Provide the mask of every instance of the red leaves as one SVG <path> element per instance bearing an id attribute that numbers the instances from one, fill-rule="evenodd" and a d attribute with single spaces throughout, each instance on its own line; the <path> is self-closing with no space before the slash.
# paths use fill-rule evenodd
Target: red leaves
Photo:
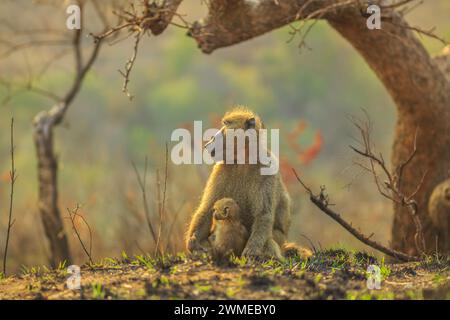
<path id="1" fill-rule="evenodd" d="M 286 135 L 286 141 L 290 151 L 292 151 L 294 155 L 290 157 L 290 152 L 283 152 L 284 156 L 280 156 L 280 171 L 286 183 L 295 182 L 296 178 L 292 174 L 292 168 L 298 165 L 309 165 L 315 159 L 316 159 L 322 148 L 324 141 L 322 133 L 320 131 L 316 131 L 310 141 L 307 145 L 303 145 L 300 140 L 304 141 L 308 134 L 308 123 L 304 120 L 299 120 L 293 130 Z"/>

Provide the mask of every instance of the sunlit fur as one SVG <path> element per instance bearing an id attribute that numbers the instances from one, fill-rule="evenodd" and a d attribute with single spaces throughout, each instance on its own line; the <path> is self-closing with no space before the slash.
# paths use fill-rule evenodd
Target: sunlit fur
<path id="1" fill-rule="evenodd" d="M 241 210 L 240 218 L 241 222 L 250 232 L 249 238 L 243 251 L 243 255 L 264 257 L 264 247 L 269 239 L 274 239 L 273 243 L 283 247 L 286 241 L 291 221 L 290 206 L 290 199 L 284 184 L 279 173 L 272 175 L 261 175 L 259 164 L 228 164 L 218 163 L 214 166 L 202 195 L 199 205 L 192 217 L 186 236 L 186 247 L 189 252 L 203 250 L 211 231 L 213 204 L 221 198 L 233 198 Z M 226 128 L 240 128 L 244 129 L 244 125 L 248 119 L 255 118 L 255 128 L 262 128 L 262 121 L 256 114 L 244 107 L 238 107 L 226 113 L 222 120 Z"/>
<path id="2" fill-rule="evenodd" d="M 213 223 L 210 237 L 211 241 L 212 251 L 216 259 L 222 259 L 231 255 L 240 256 L 245 246 L 249 236 L 249 233 L 245 227 L 241 222 L 240 217 L 240 208 L 234 200 L 229 198 L 223 198 L 216 202 L 213 207 Z"/>
<path id="3" fill-rule="evenodd" d="M 233 199 L 229 198 L 224 198 L 217 201 L 213 207 L 213 225 L 210 238 L 211 240 L 212 251 L 216 259 L 221 259 L 226 258 L 233 254 L 239 257 L 242 253 L 249 237 L 249 232 L 245 226 L 241 223 L 241 212 L 239 207 Z M 279 245 L 271 238 L 269 238 L 264 247 L 263 254 L 265 257 L 270 258 L 282 259 L 282 257 Z"/>

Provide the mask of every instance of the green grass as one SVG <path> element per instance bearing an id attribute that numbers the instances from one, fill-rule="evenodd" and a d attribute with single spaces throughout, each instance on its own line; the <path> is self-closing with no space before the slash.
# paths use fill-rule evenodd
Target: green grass
<path id="1" fill-rule="evenodd" d="M 388 278 L 391 273 L 391 269 L 385 264 L 385 261 L 384 256 L 381 261 L 380 268 L 380 272 L 383 280 Z"/>
<path id="2" fill-rule="evenodd" d="M 238 257 L 234 255 L 231 255 L 229 259 L 230 259 L 231 264 L 241 267 L 245 267 L 249 261 L 248 261 L 247 257 Z"/>
<path id="3" fill-rule="evenodd" d="M 210 291 L 212 287 L 211 285 L 206 285 L 196 284 L 194 285 L 196 289 L 197 289 L 201 292 L 208 292 Z"/>
<path id="4" fill-rule="evenodd" d="M 92 298 L 95 299 L 105 299 L 106 293 L 104 288 L 101 284 L 97 283 L 93 283 L 91 286 L 92 290 Z"/>
<path id="5" fill-rule="evenodd" d="M 155 266 L 154 261 L 151 257 L 142 255 L 136 255 L 134 261 L 132 261 L 132 264 L 145 266 L 149 271 L 155 271 L 154 264 Z"/>

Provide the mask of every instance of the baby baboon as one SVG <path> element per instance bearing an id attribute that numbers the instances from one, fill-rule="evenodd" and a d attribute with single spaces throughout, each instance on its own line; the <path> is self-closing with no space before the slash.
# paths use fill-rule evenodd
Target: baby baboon
<path id="1" fill-rule="evenodd" d="M 438 250 L 446 255 L 450 254 L 450 179 L 447 179 L 435 187 L 430 197 L 428 208 L 429 214 L 433 224 L 438 230 Z"/>
<path id="2" fill-rule="evenodd" d="M 249 256 L 263 257 L 266 243 L 271 239 L 274 245 L 283 246 L 286 240 L 290 223 L 290 199 L 279 172 L 272 175 L 262 175 L 259 169 L 265 166 L 258 157 L 256 164 L 252 164 L 247 157 L 244 164 L 224 162 L 219 162 L 215 164 L 204 191 L 199 205 L 193 216 L 187 233 L 186 244 L 187 250 L 191 252 L 204 249 L 203 243 L 209 238 L 212 222 L 212 209 L 215 202 L 223 198 L 233 198 L 241 210 L 240 218 L 242 223 L 250 233 L 242 255 Z M 250 129 L 254 129 L 259 143 L 259 130 L 263 128 L 262 120 L 253 112 L 243 107 L 238 107 L 225 114 L 222 120 L 223 126 L 218 133 L 226 137 L 228 129 L 242 129 L 246 132 Z M 245 148 L 244 153 L 248 154 L 249 147 L 247 141 L 240 148 Z M 212 155 L 215 151 L 215 147 L 207 149 Z M 269 151 L 265 149 L 274 161 L 278 161 Z M 214 138 L 207 145 L 211 146 Z"/>
<path id="3" fill-rule="evenodd" d="M 241 214 L 240 209 L 236 202 L 230 198 L 223 198 L 217 201 L 216 201 L 213 207 L 213 224 L 210 238 L 211 240 L 211 245 L 214 258 L 218 260 L 229 257 L 232 253 L 236 256 L 241 256 L 249 237 L 249 233 L 241 221 Z M 263 253 L 264 257 L 271 258 L 282 259 L 280 249 L 277 243 L 271 238 L 266 243 Z"/>
<path id="4" fill-rule="evenodd" d="M 215 258 L 220 259 L 227 257 L 233 254 L 236 256 L 240 256 L 250 235 L 247 230 L 240 220 L 240 208 L 234 200 L 230 198 L 224 198 L 215 202 L 213 209 L 213 221 L 210 239 L 213 254 Z"/>

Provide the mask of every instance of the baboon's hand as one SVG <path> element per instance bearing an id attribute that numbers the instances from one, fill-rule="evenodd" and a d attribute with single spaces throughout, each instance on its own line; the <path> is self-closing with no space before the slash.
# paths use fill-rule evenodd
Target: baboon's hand
<path id="1" fill-rule="evenodd" d="M 188 239 L 187 244 L 187 250 L 192 253 L 195 252 L 202 252 L 206 251 L 206 248 L 203 247 L 200 242 L 195 235 L 193 235 Z"/>

